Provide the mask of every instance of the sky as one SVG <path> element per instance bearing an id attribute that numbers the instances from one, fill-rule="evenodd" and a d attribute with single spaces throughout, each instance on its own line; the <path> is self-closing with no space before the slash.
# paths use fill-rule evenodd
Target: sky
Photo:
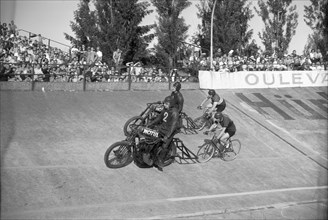
<path id="1" fill-rule="evenodd" d="M 74 11 L 78 9 L 79 0 L 0 0 L 1 23 L 9 23 L 12 19 L 19 29 L 38 34 L 69 46 L 70 42 L 66 40 L 63 33 L 65 32 L 74 36 L 70 27 L 70 22 L 74 20 Z M 311 4 L 310 0 L 293 0 L 292 5 L 296 5 L 299 16 L 298 25 L 295 36 L 293 38 L 289 46 L 288 52 L 290 53 L 294 50 L 296 50 L 297 54 L 302 54 L 308 35 L 313 31 L 304 23 L 304 5 L 309 5 Z M 188 34 L 190 36 L 194 34 L 200 21 L 197 16 L 197 10 L 196 5 L 199 4 L 199 0 L 188 0 L 193 4 L 183 11 L 181 15 L 185 20 L 186 24 L 190 26 Z M 253 29 L 253 38 L 260 47 L 264 48 L 258 36 L 258 32 L 261 32 L 264 28 L 263 23 L 254 10 L 255 5 L 258 9 L 257 0 L 249 0 L 254 16 L 254 18 L 249 21 L 249 29 Z M 156 11 L 154 13 L 144 18 L 142 25 L 151 24 L 155 23 L 157 19 Z M 62 45 L 54 43 L 53 46 L 65 49 L 66 47 Z M 19 33 L 22 34 L 26 32 L 22 31 Z"/>

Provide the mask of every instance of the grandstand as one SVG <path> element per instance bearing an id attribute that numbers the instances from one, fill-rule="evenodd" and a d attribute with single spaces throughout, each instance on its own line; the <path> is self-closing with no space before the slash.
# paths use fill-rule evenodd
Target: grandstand
<path id="1" fill-rule="evenodd" d="M 139 62 L 135 64 L 131 62 L 124 66 L 117 68 L 108 65 L 88 47 L 76 48 L 43 37 L 39 34 L 35 34 L 25 30 L 10 30 L 1 24 L 0 46 L 1 50 L 0 61 L 0 81 L 29 82 L 128 82 L 168 82 L 172 81 L 174 70 L 168 70 L 153 66 L 145 66 Z M 249 56 L 242 56 L 233 52 L 226 54 L 216 54 L 213 60 L 214 71 L 219 72 L 258 71 L 294 71 L 307 70 L 305 71 L 327 70 L 327 64 L 323 59 L 321 53 L 312 49 L 307 54 L 297 55 L 296 53 L 288 54 L 281 58 L 274 56 L 272 57 L 259 53 Z M 174 79 L 184 82 L 198 82 L 197 73 L 200 70 L 210 70 L 209 58 L 205 53 L 199 54 L 192 53 L 189 58 L 180 62 L 181 64 Z M 66 51 L 59 48 L 66 47 Z M 89 56 L 93 57 L 90 62 Z"/>

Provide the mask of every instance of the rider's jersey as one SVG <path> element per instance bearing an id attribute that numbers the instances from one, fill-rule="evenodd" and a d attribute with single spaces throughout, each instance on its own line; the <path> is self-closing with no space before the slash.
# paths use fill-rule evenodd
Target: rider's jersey
<path id="1" fill-rule="evenodd" d="M 171 93 L 171 96 L 175 97 L 174 98 L 172 104 L 173 107 L 177 108 L 179 113 L 182 111 L 184 102 L 184 99 L 182 95 L 179 91 L 175 91 Z"/>
<path id="2" fill-rule="evenodd" d="M 210 99 L 211 97 L 211 104 L 214 104 L 212 103 L 217 102 L 219 106 L 223 101 L 223 97 L 222 99 L 218 94 L 215 94 L 213 97 L 209 96 Z"/>
<path id="3" fill-rule="evenodd" d="M 236 131 L 236 128 L 234 123 L 227 115 L 223 114 L 223 120 L 219 122 L 222 127 L 226 127 L 226 131 Z"/>
<path id="4" fill-rule="evenodd" d="M 174 107 L 169 109 L 164 109 L 161 113 L 152 123 L 153 124 L 160 124 L 158 128 L 158 129 L 162 136 L 165 136 L 170 137 L 177 128 L 178 124 L 179 115 L 178 110 Z"/>

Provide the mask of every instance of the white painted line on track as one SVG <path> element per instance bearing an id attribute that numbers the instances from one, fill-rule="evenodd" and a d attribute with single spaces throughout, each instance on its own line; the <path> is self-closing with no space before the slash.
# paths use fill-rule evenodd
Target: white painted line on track
<path id="1" fill-rule="evenodd" d="M 222 214 L 226 215 L 234 213 L 248 212 L 265 210 L 268 209 L 284 209 L 293 206 L 305 205 L 314 204 L 322 204 L 323 206 L 327 206 L 324 204 L 328 201 L 326 200 L 321 201 L 315 200 L 308 200 L 310 201 L 290 202 L 273 204 L 269 205 L 250 207 L 233 209 L 215 210 L 210 210 L 199 212 L 190 213 L 176 214 L 167 215 L 155 216 L 144 218 L 143 219 L 151 220 L 158 219 L 167 219 L 188 218 L 193 218 L 198 217 L 201 219 L 205 216 L 213 216 L 213 218 L 208 218 L 211 219 L 228 219 L 224 217 L 220 218 L 216 215 L 222 215 Z M 132 219 L 136 220 L 136 218 L 129 218 L 132 220 Z M 249 215 L 245 215 L 246 218 Z M 281 215 L 283 217 L 284 217 L 282 213 Z"/>
<path id="2" fill-rule="evenodd" d="M 328 189 L 328 186 L 316 186 L 312 187 L 302 187 L 290 188 L 276 189 L 268 190 L 254 191 L 237 193 L 217 194 L 217 195 L 197 196 L 189 197 L 173 198 L 169 198 L 166 200 L 174 202 L 178 201 L 197 200 L 204 199 L 221 198 L 226 197 L 243 196 L 261 194 L 272 193 L 281 192 L 296 191 L 309 190 L 324 189 Z"/>

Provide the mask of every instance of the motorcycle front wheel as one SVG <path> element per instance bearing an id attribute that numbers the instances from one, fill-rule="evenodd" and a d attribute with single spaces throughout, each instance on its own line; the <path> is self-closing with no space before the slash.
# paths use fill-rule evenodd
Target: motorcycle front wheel
<path id="1" fill-rule="evenodd" d="M 133 157 L 132 148 L 127 141 L 121 141 L 113 144 L 106 150 L 104 157 L 104 161 L 107 167 L 110 168 L 121 168 L 128 165 L 129 164 L 133 161 Z"/>

